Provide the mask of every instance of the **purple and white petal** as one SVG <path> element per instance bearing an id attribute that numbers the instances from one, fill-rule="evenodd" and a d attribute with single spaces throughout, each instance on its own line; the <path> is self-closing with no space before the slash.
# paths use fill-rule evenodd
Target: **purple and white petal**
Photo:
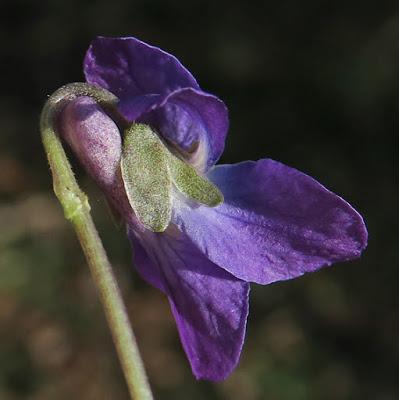
<path id="1" fill-rule="evenodd" d="M 245 162 L 233 165 L 220 165 L 209 172 L 208 178 L 217 185 L 224 195 L 226 201 L 216 208 L 194 207 L 182 202 L 175 207 L 173 220 L 186 235 L 190 237 L 200 251 L 213 262 L 242 280 L 264 284 L 293 278 L 336 262 L 358 258 L 367 243 L 367 231 L 361 216 L 344 200 L 307 175 L 273 160 L 264 159 L 257 162 Z"/>
<path id="2" fill-rule="evenodd" d="M 188 238 L 176 230 L 172 225 L 165 233 L 159 234 L 145 231 L 139 239 L 131 230 L 129 234 L 134 250 L 135 261 L 138 270 L 145 280 L 162 290 L 168 297 L 176 321 L 182 344 L 189 360 L 194 374 L 197 379 L 206 379 L 216 381 L 224 380 L 237 365 L 243 344 L 245 334 L 248 306 L 249 284 L 238 279 L 217 266 L 204 256 L 193 246 Z"/>
<path id="3" fill-rule="evenodd" d="M 86 54 L 84 62 L 84 72 L 88 83 L 95 84 L 107 89 L 116 95 L 123 102 L 134 97 L 151 94 L 158 94 L 165 95 L 183 87 L 199 88 L 195 79 L 187 69 L 173 56 L 156 47 L 147 44 L 133 37 L 118 38 L 104 37 L 97 37 L 91 44 Z"/>

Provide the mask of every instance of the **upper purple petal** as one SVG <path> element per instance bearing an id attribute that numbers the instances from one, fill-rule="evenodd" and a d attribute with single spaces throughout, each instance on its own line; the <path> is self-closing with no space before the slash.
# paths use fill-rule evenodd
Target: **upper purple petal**
<path id="1" fill-rule="evenodd" d="M 135 261 L 138 271 L 148 282 L 162 290 L 168 296 L 177 325 L 182 344 L 189 360 L 194 374 L 197 379 L 206 379 L 216 381 L 224 380 L 237 365 L 244 340 L 248 307 L 249 284 L 238 279 L 217 266 L 204 256 L 191 244 L 190 240 L 171 226 L 167 233 L 157 234 L 147 232 L 138 239 L 131 230 L 129 234 L 134 248 Z"/>
<path id="2" fill-rule="evenodd" d="M 133 37 L 118 38 L 98 37 L 91 43 L 84 61 L 84 71 L 87 82 L 98 85 L 109 90 L 123 101 L 127 98 L 150 94 L 166 94 L 183 87 L 192 87 L 198 89 L 199 87 L 195 79 L 186 68 L 173 56 L 156 47 L 151 46 Z"/>
<path id="3" fill-rule="evenodd" d="M 187 71 L 175 57 L 157 48 L 146 44 L 134 38 L 109 38 L 99 37 L 93 41 L 85 57 L 84 68 L 86 79 L 89 83 L 100 85 L 114 93 L 120 100 L 118 107 L 123 116 L 128 120 L 148 123 L 158 130 L 159 134 L 179 148 L 188 161 L 203 172 L 216 163 L 224 149 L 224 144 L 228 129 L 228 112 L 223 102 L 215 96 L 201 91 L 193 76 Z"/>
<path id="4" fill-rule="evenodd" d="M 257 162 L 244 162 L 239 164 L 217 166 L 208 174 L 208 178 L 215 183 L 224 194 L 225 202 L 216 208 L 201 207 L 193 208 L 183 202 L 175 208 L 173 220 L 196 244 L 197 248 L 212 261 L 237 277 L 244 280 L 264 284 L 293 278 L 335 262 L 347 260 L 358 257 L 367 244 L 367 231 L 361 216 L 344 200 L 328 190 L 312 178 L 294 169 L 272 160 L 265 159 Z"/>

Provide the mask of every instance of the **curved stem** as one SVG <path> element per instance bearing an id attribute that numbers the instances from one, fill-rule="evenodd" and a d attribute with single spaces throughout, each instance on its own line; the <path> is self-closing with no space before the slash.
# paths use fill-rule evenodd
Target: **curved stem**
<path id="1" fill-rule="evenodd" d="M 63 207 L 65 216 L 73 225 L 87 259 L 93 279 L 97 287 L 100 297 L 118 354 L 131 397 L 137 400 L 148 400 L 153 399 L 139 351 L 114 274 L 99 236 L 90 214 L 90 208 L 87 197 L 79 188 L 59 138 L 54 129 L 57 114 L 64 103 L 79 96 L 91 96 L 102 106 L 112 112 L 117 101 L 115 96 L 103 89 L 83 83 L 75 83 L 63 87 L 58 90 L 48 99 L 41 114 L 40 127 L 43 144 L 46 152 L 53 176 L 53 184 L 55 193 Z"/>

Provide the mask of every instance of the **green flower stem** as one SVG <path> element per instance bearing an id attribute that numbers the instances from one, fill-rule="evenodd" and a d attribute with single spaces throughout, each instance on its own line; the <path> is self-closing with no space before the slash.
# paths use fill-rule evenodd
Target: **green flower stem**
<path id="1" fill-rule="evenodd" d="M 82 83 L 75 83 L 63 87 L 54 93 L 48 100 L 43 109 L 40 122 L 41 136 L 53 176 L 53 184 L 55 193 L 62 205 L 66 217 L 73 225 L 87 259 L 93 279 L 97 287 L 127 383 L 131 398 L 137 400 L 146 400 L 153 399 L 139 351 L 114 274 L 99 236 L 90 214 L 90 208 L 87 197 L 79 188 L 59 138 L 54 129 L 57 114 L 65 102 L 80 96 L 91 96 L 102 106 L 111 110 L 117 99 L 107 91 Z"/>

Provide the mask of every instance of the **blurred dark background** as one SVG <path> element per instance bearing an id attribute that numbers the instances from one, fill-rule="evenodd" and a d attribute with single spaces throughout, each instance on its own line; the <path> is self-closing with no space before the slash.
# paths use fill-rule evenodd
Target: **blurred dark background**
<path id="1" fill-rule="evenodd" d="M 362 399 L 393 400 L 399 398 L 399 314 L 398 187 L 397 183 L 399 112 L 399 5 L 397 1 L 283 1 L 243 2 L 171 0 L 114 1 L 0 0 L 0 400 L 95 399 L 129 399 L 107 327 L 82 253 L 51 189 L 50 176 L 38 133 L 38 117 L 46 96 L 65 83 L 83 80 L 81 65 L 86 48 L 95 35 L 125 36 L 132 35 L 175 54 L 196 76 L 204 90 L 217 94 L 230 108 L 231 128 L 222 163 L 270 157 L 306 172 L 352 203 L 364 216 L 370 232 L 369 246 L 361 260 L 336 266 L 296 280 L 263 287 L 253 285 L 247 338 L 239 367 L 227 381 L 218 385 L 194 380 L 180 345 L 165 297 L 139 279 L 131 264 L 131 252 L 123 230 L 112 225 L 102 196 L 77 165 L 75 170 L 90 198 L 98 226 L 121 283 L 156 397 L 160 399 L 224 399 L 241 400 Z"/>

